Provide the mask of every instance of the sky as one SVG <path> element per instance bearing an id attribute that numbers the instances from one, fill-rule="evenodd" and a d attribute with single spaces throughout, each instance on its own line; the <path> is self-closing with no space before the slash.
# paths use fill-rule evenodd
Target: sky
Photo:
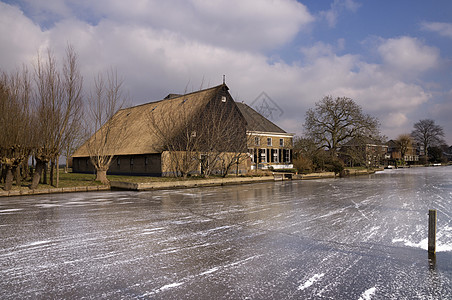
<path id="1" fill-rule="evenodd" d="M 452 145 L 452 0 L 396 0 L 321 0 L 132 0 L 0 0 L 0 70 L 8 72 L 15 70 L 24 64 L 32 66 L 38 53 L 51 49 L 56 57 L 63 59 L 66 46 L 71 43 L 77 53 L 86 89 L 91 87 L 95 75 L 114 68 L 124 80 L 124 87 L 133 106 L 162 99 L 168 94 L 190 92 L 223 83 L 223 75 L 234 99 L 259 109 L 287 132 L 302 135 L 306 112 L 325 96 L 349 97 L 362 107 L 364 112 L 380 119 L 382 133 L 389 139 L 395 139 L 401 134 L 410 133 L 418 120 L 431 119 L 444 128 L 446 144 Z"/>

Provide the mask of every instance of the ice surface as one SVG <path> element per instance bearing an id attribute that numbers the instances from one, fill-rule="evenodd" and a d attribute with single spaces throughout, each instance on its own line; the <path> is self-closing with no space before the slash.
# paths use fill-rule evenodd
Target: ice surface
<path id="1" fill-rule="evenodd" d="M 304 283 L 298 287 L 298 290 L 302 291 L 303 290 L 310 287 L 311 286 L 316 282 L 320 280 L 325 274 L 323 273 L 321 274 L 316 274 L 310 278 Z"/>
<path id="2" fill-rule="evenodd" d="M 452 291 L 452 167 L 408 169 L 382 172 L 375 175 L 340 179 L 277 182 L 194 189 L 139 192 L 101 192 L 0 198 L 0 299 L 235 299 L 450 299 Z M 429 260 L 427 253 L 428 209 L 438 209 L 437 258 Z"/>

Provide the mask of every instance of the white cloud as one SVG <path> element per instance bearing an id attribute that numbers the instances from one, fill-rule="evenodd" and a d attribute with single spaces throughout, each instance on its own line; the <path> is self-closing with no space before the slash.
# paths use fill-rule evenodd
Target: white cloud
<path id="1" fill-rule="evenodd" d="M 429 31 L 435 32 L 442 36 L 449 37 L 447 38 L 452 38 L 452 23 L 438 22 L 423 22 L 421 25 L 422 29 Z"/>
<path id="2" fill-rule="evenodd" d="M 23 63 L 27 64 L 31 62 L 32 58 L 42 46 L 46 44 L 46 34 L 44 33 L 16 7 L 5 4 L 0 1 L 0 54 L 1 52 L 0 68 L 5 70 L 14 68 Z"/>
<path id="3" fill-rule="evenodd" d="M 417 39 L 412 37 L 402 36 L 403 37 L 388 39 L 383 41 L 378 48 L 378 51 L 382 58 L 385 65 L 398 73 L 412 74 L 412 72 L 423 72 L 438 66 L 439 62 L 439 52 L 436 48 L 425 45 Z"/>
<path id="4" fill-rule="evenodd" d="M 105 19 L 113 20 L 119 23 L 152 28 L 158 30 L 164 30 L 180 34 L 190 39 L 195 39 L 201 42 L 234 49 L 258 50 L 278 47 L 292 40 L 299 30 L 315 20 L 304 5 L 294 0 L 218 0 L 214 1 L 202 0 L 142 0 L 131 3 L 123 0 L 100 0 L 94 1 L 86 0 L 44 1 L 21 0 L 27 3 L 30 13 L 38 23 L 58 21 L 71 15 L 77 16 L 82 21 L 95 25 Z M 48 20 L 44 20 L 44 16 L 48 16 Z"/>
<path id="5" fill-rule="evenodd" d="M 356 2 L 353 0 L 334 0 L 329 10 L 320 12 L 320 18 L 321 18 L 325 19 L 330 27 L 334 27 L 337 23 L 337 20 L 339 16 L 343 11 L 347 11 L 356 12 L 361 5 L 361 4 Z"/>
<path id="6" fill-rule="evenodd" d="M 284 115 L 276 122 L 288 132 L 300 133 L 306 110 L 326 95 L 351 97 L 363 107 L 364 111 L 380 118 L 385 133 L 395 134 L 397 130 L 410 131 L 409 115 L 432 98 L 431 94 L 413 78 L 437 65 L 440 59 L 438 51 L 411 37 L 401 37 L 387 40 L 379 39 L 377 50 L 382 58 L 382 63 L 368 62 L 362 56 L 350 54 L 338 55 L 344 48 L 346 39 L 339 39 L 336 45 L 318 42 L 312 46 L 301 49 L 302 59 L 290 64 L 278 59 L 268 57 L 262 50 L 288 42 L 312 19 L 304 7 L 292 1 L 264 1 L 257 9 L 244 1 L 232 3 L 238 7 L 234 12 L 227 2 L 219 1 L 224 16 L 207 3 L 200 4 L 200 0 L 188 2 L 172 0 L 157 5 L 155 1 L 138 1 L 135 6 L 126 5 L 124 1 L 111 1 L 109 7 L 104 7 L 105 17 L 99 18 L 101 6 L 105 4 L 104 0 L 98 0 L 91 12 L 98 18 L 96 22 L 73 17 L 63 17 L 50 28 L 43 31 L 17 8 L 0 2 L 0 51 L 0 69 L 9 69 L 24 62 L 28 63 L 38 50 L 50 46 L 58 57 L 63 57 L 66 42 L 73 44 L 80 58 L 80 62 L 86 85 L 90 84 L 92 76 L 97 72 L 114 66 L 125 79 L 125 85 L 136 104 L 160 99 L 172 92 L 180 93 L 214 85 L 220 84 L 224 73 L 234 99 L 251 103 L 263 90 L 284 110 Z M 80 6 L 88 7 L 88 1 L 79 1 Z M 295 14 L 299 19 L 289 21 Z"/>

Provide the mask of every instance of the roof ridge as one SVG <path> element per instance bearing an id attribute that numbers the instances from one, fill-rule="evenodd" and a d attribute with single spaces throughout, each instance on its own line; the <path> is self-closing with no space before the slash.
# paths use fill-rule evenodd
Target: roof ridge
<path id="1" fill-rule="evenodd" d="M 119 110 L 118 111 L 130 109 L 144 106 L 152 104 L 157 104 L 164 101 L 173 101 L 176 99 L 182 98 L 185 97 L 198 93 L 205 92 L 211 90 L 217 89 L 222 87 L 224 86 L 228 87 L 224 84 L 221 84 L 219 85 L 201 90 L 196 91 L 184 94 L 179 94 L 181 95 L 173 98 L 166 99 L 162 99 L 145 103 L 139 104 L 134 106 L 123 108 Z"/>

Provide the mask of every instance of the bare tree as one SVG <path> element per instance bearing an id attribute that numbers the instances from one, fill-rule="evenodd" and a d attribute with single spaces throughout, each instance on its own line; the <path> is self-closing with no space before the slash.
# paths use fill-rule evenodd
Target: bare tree
<path id="1" fill-rule="evenodd" d="M 80 138 L 83 132 L 83 128 L 81 125 L 81 121 L 83 113 L 83 98 L 82 94 L 83 88 L 83 78 L 79 70 L 78 61 L 78 57 L 72 46 L 68 45 L 66 49 L 66 59 L 63 66 L 63 80 L 64 102 L 65 106 L 64 117 L 60 135 L 59 136 L 58 144 L 59 150 L 56 156 L 57 174 L 57 187 L 59 182 L 58 160 L 60 155 L 64 153 L 66 157 L 66 168 L 70 157 L 81 142 Z"/>
<path id="2" fill-rule="evenodd" d="M 409 148 L 413 147 L 412 146 L 412 137 L 408 134 L 402 134 L 397 138 L 396 142 L 401 154 L 401 158 L 404 162 L 405 158 L 405 156 L 408 152 Z"/>
<path id="3" fill-rule="evenodd" d="M 10 74 L 3 73 L 0 77 L 0 109 L 3 113 L 0 114 L 0 160 L 5 178 L 5 190 L 10 190 L 13 182 L 13 177 L 15 177 L 17 187 L 21 185 L 21 172 L 20 168 L 27 160 L 33 147 L 33 123 L 30 108 L 30 81 L 27 69 L 24 67 L 22 71 L 17 71 Z"/>
<path id="4" fill-rule="evenodd" d="M 87 140 L 87 134 L 85 129 L 82 124 L 82 115 L 80 114 L 78 118 L 76 118 L 80 121 L 76 122 L 75 119 L 71 124 L 66 134 L 63 145 L 62 152 L 66 159 L 66 162 L 64 171 L 65 173 L 69 172 L 69 164 L 72 156 L 78 147 L 79 148 L 83 143 L 83 142 Z"/>
<path id="5" fill-rule="evenodd" d="M 118 76 L 117 71 L 111 69 L 106 75 L 100 74 L 94 79 L 95 85 L 94 89 L 89 98 L 89 115 L 88 126 L 93 134 L 91 138 L 87 141 L 87 148 L 90 160 L 96 171 L 96 180 L 108 185 L 107 172 L 114 156 L 115 149 L 119 147 L 127 134 L 127 129 L 124 125 L 121 117 L 115 114 L 125 105 L 126 99 L 122 91 L 122 86 L 123 82 Z"/>
<path id="6" fill-rule="evenodd" d="M 379 124 L 377 119 L 368 115 L 363 113 L 361 107 L 355 103 L 352 99 L 344 97 L 339 97 L 334 99 L 330 96 L 326 96 L 320 101 L 316 103 L 314 109 L 309 109 L 306 114 L 306 118 L 304 126 L 307 137 L 311 139 L 317 144 L 319 148 L 327 148 L 332 157 L 336 157 L 337 152 L 340 147 L 349 141 L 360 136 L 371 136 L 375 137 L 379 135 Z"/>
<path id="7" fill-rule="evenodd" d="M 149 133 L 155 138 L 158 152 L 165 152 L 166 160 L 170 164 L 164 167 L 169 168 L 174 176 L 181 176 L 185 177 L 196 168 L 197 162 L 197 151 L 202 132 L 197 131 L 198 127 L 193 123 L 188 111 L 185 107 L 186 105 L 185 101 L 174 101 L 168 100 L 174 103 L 169 103 L 165 110 L 157 106 L 152 109 L 148 114 Z"/>
<path id="8" fill-rule="evenodd" d="M 205 175 L 208 176 L 214 172 L 218 172 L 225 177 L 232 167 L 239 164 L 246 156 L 247 138 L 246 133 L 245 124 L 240 121 L 239 112 L 236 106 L 232 104 L 232 99 L 226 99 L 225 102 L 221 101 L 210 101 L 206 107 L 202 110 L 202 115 L 194 120 L 199 120 L 198 125 L 198 131 L 202 134 L 199 138 L 198 158 L 203 158 L 200 162 Z"/>
<path id="9" fill-rule="evenodd" d="M 50 175 L 51 185 L 58 186 L 59 180 L 59 158 L 61 154 L 64 143 L 70 137 L 68 134 L 72 125 L 79 121 L 79 117 L 82 104 L 82 98 L 81 93 L 83 80 L 78 67 L 77 56 L 72 46 L 68 45 L 66 49 L 66 59 L 65 59 L 62 73 L 58 68 L 56 59 L 50 49 L 47 50 L 47 56 L 44 62 L 39 54 L 35 70 L 35 80 L 37 88 L 36 94 L 37 110 L 39 142 L 35 151 L 35 156 L 37 163 L 31 186 L 32 189 L 36 188 L 39 182 L 43 170 L 50 161 L 51 165 L 51 171 Z M 56 184 L 54 178 L 54 170 L 56 166 Z"/>
<path id="10" fill-rule="evenodd" d="M 166 151 L 165 158 L 169 158 L 173 175 L 186 177 L 191 172 L 197 172 L 201 167 L 201 174 L 208 176 L 214 173 L 219 173 L 226 177 L 231 167 L 241 162 L 246 155 L 246 133 L 244 121 L 240 121 L 240 113 L 231 98 L 213 99 L 201 107 L 194 103 L 197 99 L 186 100 L 185 96 L 167 100 L 162 105 L 158 103 L 149 113 L 148 121 L 150 132 L 161 147 L 157 151 Z"/>
<path id="11" fill-rule="evenodd" d="M 47 59 L 44 63 L 40 54 L 38 54 L 37 62 L 35 66 L 35 75 L 34 77 L 36 85 L 36 119 L 37 117 L 36 131 L 38 137 L 36 148 L 34 154 L 36 161 L 36 167 L 30 188 L 33 189 L 37 188 L 41 178 L 43 170 L 54 156 L 56 151 L 55 146 L 55 128 L 58 121 L 60 107 L 62 102 L 62 93 L 59 74 L 57 67 L 56 60 L 49 48 L 47 51 Z M 44 182 L 46 182 L 46 176 L 44 176 Z"/>
<path id="12" fill-rule="evenodd" d="M 425 152 L 425 156 L 428 157 L 428 148 L 434 146 L 438 146 L 445 143 L 443 139 L 444 135 L 443 127 L 435 124 L 434 120 L 428 119 L 424 119 L 414 124 L 414 129 L 411 134 L 411 135 L 416 142 L 423 146 Z"/>

